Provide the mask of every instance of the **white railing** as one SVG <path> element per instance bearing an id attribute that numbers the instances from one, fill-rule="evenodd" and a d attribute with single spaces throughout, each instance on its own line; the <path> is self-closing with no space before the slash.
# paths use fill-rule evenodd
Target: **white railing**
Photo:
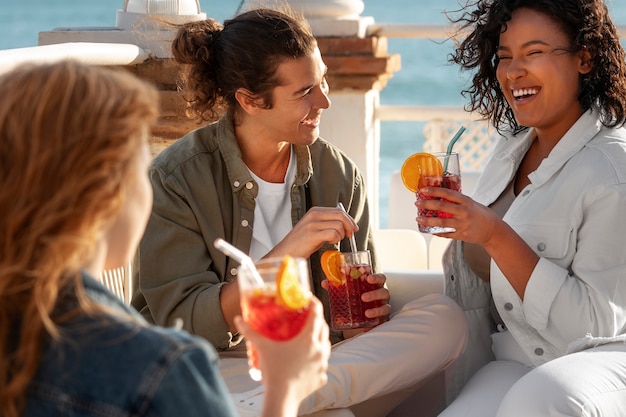
<path id="1" fill-rule="evenodd" d="M 426 122 L 423 132 L 425 139 L 423 150 L 427 152 L 441 151 L 445 148 L 449 139 L 462 124 L 469 129 L 456 146 L 461 152 L 465 159 L 461 161 L 464 169 L 479 170 L 487 156 L 493 129 L 490 130 L 488 121 L 481 121 L 481 116 L 464 110 L 461 106 L 415 106 L 379 105 L 375 110 L 375 118 L 382 122 Z M 388 38 L 445 39 L 449 37 L 453 31 L 451 26 L 445 25 L 378 24 L 368 26 L 367 34 L 372 35 L 384 36 Z"/>

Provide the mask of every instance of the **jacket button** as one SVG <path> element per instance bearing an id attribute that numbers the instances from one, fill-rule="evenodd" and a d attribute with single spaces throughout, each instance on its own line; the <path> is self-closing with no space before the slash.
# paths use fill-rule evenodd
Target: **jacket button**
<path id="1" fill-rule="evenodd" d="M 238 181 L 234 181 L 233 185 L 235 186 L 233 187 L 238 187 L 240 186 L 240 182 Z"/>
<path id="2" fill-rule="evenodd" d="M 525 190 L 522 194 L 522 196 L 525 196 L 529 194 L 530 192 L 529 190 Z"/>
<path id="3" fill-rule="evenodd" d="M 241 224 L 243 227 L 247 227 L 249 223 L 246 219 L 245 219 L 241 221 Z"/>
<path id="4" fill-rule="evenodd" d="M 248 190 L 252 189 L 253 187 L 253 183 L 251 182 L 247 182 L 246 185 L 245 185 Z"/>
<path id="5" fill-rule="evenodd" d="M 544 352 L 542 348 L 536 348 L 534 351 L 535 354 L 539 356 L 543 355 Z"/>
<path id="6" fill-rule="evenodd" d="M 546 247 L 545 243 L 541 242 L 537 245 L 537 247 L 538 251 L 542 252 L 543 251 L 547 248 Z"/>
<path id="7" fill-rule="evenodd" d="M 230 273 L 232 274 L 230 275 L 237 276 L 238 272 L 237 268 L 231 268 Z"/>
<path id="8" fill-rule="evenodd" d="M 507 311 L 511 311 L 513 309 L 513 305 L 512 304 L 507 302 L 507 303 L 504 304 L 504 309 Z"/>

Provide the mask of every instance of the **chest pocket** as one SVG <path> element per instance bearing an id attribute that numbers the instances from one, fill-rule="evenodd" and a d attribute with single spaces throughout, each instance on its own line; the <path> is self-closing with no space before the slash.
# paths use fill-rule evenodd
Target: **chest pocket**
<path id="1" fill-rule="evenodd" d="M 553 260 L 565 260 L 570 261 L 575 249 L 575 241 L 576 237 L 575 228 L 570 224 L 564 221 L 555 221 L 548 223 L 541 224 L 541 223 L 517 225 L 511 225 L 513 228 L 536 253 L 541 257 Z"/>

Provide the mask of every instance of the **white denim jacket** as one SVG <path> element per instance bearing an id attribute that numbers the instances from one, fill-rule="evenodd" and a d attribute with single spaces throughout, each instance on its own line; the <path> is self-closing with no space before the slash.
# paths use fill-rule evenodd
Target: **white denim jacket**
<path id="1" fill-rule="evenodd" d="M 537 366 L 565 354 L 600 344 L 626 340 L 626 128 L 604 128 L 595 112 L 589 110 L 574 124 L 535 171 L 529 175 L 530 183 L 515 199 L 503 219 L 541 256 L 530 278 L 522 301 L 495 263 L 491 262 L 490 290 L 499 313 L 512 335 L 533 364 Z M 470 345 L 474 339 L 474 347 L 468 347 L 465 364 L 456 365 L 467 374 L 459 378 L 463 381 L 489 359 L 484 351 L 488 338 L 488 305 L 485 300 L 490 288 L 472 280 L 478 280 L 465 263 L 462 254 L 461 242 L 453 242 L 444 257 L 444 268 L 446 279 L 446 294 L 457 300 L 466 311 L 470 325 Z M 499 138 L 478 182 L 473 197 L 479 203 L 488 205 L 494 202 L 514 177 L 516 170 L 535 136 L 534 130 L 530 129 L 516 136 Z"/>

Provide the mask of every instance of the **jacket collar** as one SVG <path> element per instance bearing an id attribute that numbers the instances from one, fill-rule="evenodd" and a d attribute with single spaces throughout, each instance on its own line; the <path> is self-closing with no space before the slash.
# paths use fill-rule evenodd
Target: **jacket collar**
<path id="1" fill-rule="evenodd" d="M 485 167 L 489 175 L 482 175 L 476 188 L 473 198 L 480 203 L 488 205 L 494 202 L 514 177 L 520 164 L 536 135 L 535 129 L 531 128 L 515 136 L 499 138 L 492 158 Z M 534 187 L 544 184 L 564 166 L 568 161 L 591 141 L 603 127 L 596 112 L 589 110 L 581 116 L 559 141 L 547 157 L 542 161 L 537 169 L 528 176 Z"/>
<path id="2" fill-rule="evenodd" d="M 581 151 L 597 134 L 601 130 L 602 125 L 596 113 L 590 110 L 583 114 L 558 142 L 547 157 L 541 163 L 537 169 L 529 175 L 529 178 L 534 185 L 539 186 L 543 184 L 547 181 L 558 171 L 575 155 Z"/>
<path id="3" fill-rule="evenodd" d="M 225 165 L 230 183 L 234 191 L 238 191 L 248 183 L 254 181 L 247 167 L 243 162 L 241 152 L 237 142 L 234 130 L 234 120 L 231 114 L 227 113 L 217 122 L 216 135 L 216 140 Z"/>
<path id="4" fill-rule="evenodd" d="M 294 151 L 296 156 L 297 164 L 297 169 L 296 176 L 294 184 L 297 186 L 300 186 L 308 182 L 311 177 L 313 173 L 313 169 L 311 155 L 310 150 L 308 145 L 294 145 Z"/>

